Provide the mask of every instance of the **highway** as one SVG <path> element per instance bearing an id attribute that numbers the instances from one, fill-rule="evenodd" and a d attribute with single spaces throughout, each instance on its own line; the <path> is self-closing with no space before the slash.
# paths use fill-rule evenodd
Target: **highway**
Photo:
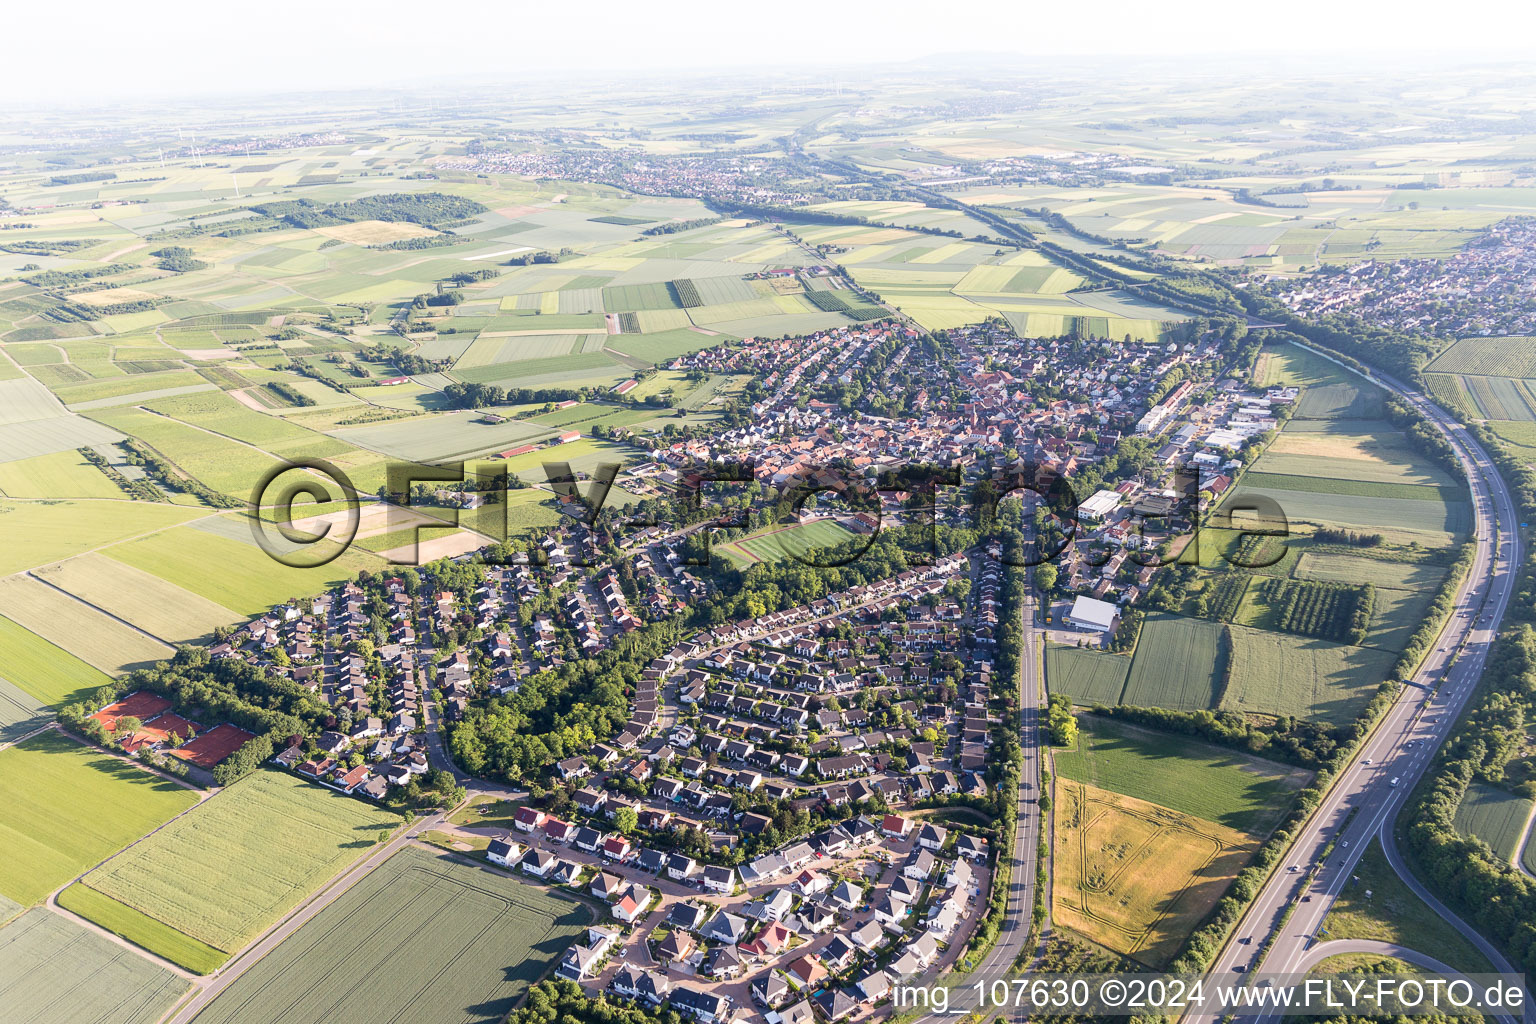
<path id="1" fill-rule="evenodd" d="M 1521 549 L 1515 506 L 1490 457 L 1465 428 L 1411 387 L 1375 372 L 1372 379 L 1411 403 L 1446 435 L 1466 470 L 1474 505 L 1476 555 L 1440 637 L 1421 667 L 1332 786 L 1211 967 L 1212 979 L 1224 982 L 1244 971 L 1286 973 L 1303 970 L 1315 962 L 1314 948 L 1328 937 L 1321 934 L 1322 922 L 1373 837 L 1381 837 L 1389 862 L 1415 892 L 1482 951 L 1500 972 L 1516 973 L 1506 959 L 1485 939 L 1426 891 L 1403 865 L 1391 840 L 1394 824 L 1409 795 L 1430 764 L 1475 687 L 1513 589 Z M 1251 961 L 1270 935 L 1276 936 L 1259 964 Z"/>

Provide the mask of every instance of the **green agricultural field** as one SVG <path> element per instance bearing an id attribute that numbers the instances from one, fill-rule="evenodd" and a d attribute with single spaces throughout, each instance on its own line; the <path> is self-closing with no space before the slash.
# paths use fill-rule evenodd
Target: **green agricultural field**
<path id="1" fill-rule="evenodd" d="M 1338 383 L 1308 387 L 1296 407 L 1295 416 L 1302 418 L 1377 419 L 1382 415 L 1384 395 L 1379 389 L 1368 385 L 1357 385 L 1353 383 Z"/>
<path id="2" fill-rule="evenodd" d="M 1245 490 L 1310 492 L 1314 494 L 1345 495 L 1382 499 L 1455 503 L 1467 500 L 1468 494 L 1465 488 L 1335 478 L 1266 472 L 1257 466 L 1242 477 L 1241 487 Z"/>
<path id="3" fill-rule="evenodd" d="M 277 562 L 251 540 L 239 541 L 191 526 L 164 531 L 107 548 L 103 553 L 244 616 L 258 615 L 274 604 L 317 593 L 355 575 L 359 569 L 378 569 L 382 564 L 373 556 L 354 547 L 326 565 L 315 568 L 293 568 Z M 217 572 L 209 572 L 209 566 L 217 566 Z"/>
<path id="4" fill-rule="evenodd" d="M 605 312 L 619 312 L 658 309 L 681 308 L 673 291 L 666 282 L 606 287 L 602 289 L 602 305 Z"/>
<path id="5" fill-rule="evenodd" d="M 1433 591 L 1408 591 L 1379 587 L 1375 589 L 1372 617 L 1365 641 L 1366 646 L 1401 652 L 1423 621 L 1435 595 Z"/>
<path id="6" fill-rule="evenodd" d="M 1308 551 L 1301 554 L 1295 570 L 1296 577 L 1324 581 L 1357 584 L 1371 584 L 1377 587 L 1421 591 L 1433 591 L 1439 587 L 1445 576 L 1445 568 L 1429 563 L 1401 562 L 1333 552 L 1323 553 Z"/>
<path id="7" fill-rule="evenodd" d="M 1319 719 L 1341 725 L 1354 720 L 1378 690 L 1396 658 L 1389 650 L 1348 646 L 1315 639 L 1233 625 L 1229 627 L 1232 645 L 1232 671 L 1220 708 L 1247 714 L 1288 715 L 1310 720 Z"/>
<path id="8" fill-rule="evenodd" d="M 0 744 L 12 743 L 37 730 L 45 727 L 52 722 L 54 717 L 40 701 L 3 677 L 0 677 Z M 11 671 L 8 664 L 5 671 Z"/>
<path id="9" fill-rule="evenodd" d="M 1512 861 L 1517 857 L 1526 822 L 1532 812 L 1532 799 L 1517 796 L 1502 789 L 1480 782 L 1473 782 L 1468 787 L 1456 811 L 1454 822 L 1457 831 L 1463 835 L 1474 836 L 1485 841 L 1501 860 Z"/>
<path id="10" fill-rule="evenodd" d="M 199 1015 L 199 1024 L 309 1024 L 313 1021 L 357 1022 L 396 1018 L 423 1024 L 493 1024 L 505 1016 L 531 984 L 544 977 L 591 920 L 590 912 L 578 902 L 457 859 L 406 847 L 366 877 L 238 979 Z"/>
<path id="11" fill-rule="evenodd" d="M 246 443 L 283 457 L 327 457 L 345 453 L 348 447 L 334 439 L 289 422 L 281 418 L 254 411 L 238 402 L 221 390 L 169 398 L 146 403 L 147 408 L 181 421 Z"/>
<path id="12" fill-rule="evenodd" d="M 262 770 L 236 783 L 153 835 L 86 875 L 83 881 L 92 888 L 220 950 L 234 952 L 270 926 L 329 877 L 386 838 L 401 821 L 398 815 L 278 770 Z"/>
<path id="13" fill-rule="evenodd" d="M 170 657 L 174 652 L 172 647 L 155 640 L 88 605 L 31 577 L 18 575 L 0 579 L 0 614 L 98 669 L 114 675 Z"/>
<path id="14" fill-rule="evenodd" d="M 200 514 L 198 510 L 144 502 L 58 501 L 0 501 L 0 575 L 6 575 L 55 561 L 132 536 L 181 523 Z"/>
<path id="15" fill-rule="evenodd" d="M 1451 503 L 1438 500 L 1388 500 L 1362 495 L 1278 489 L 1250 486 L 1245 481 L 1230 492 L 1233 496 L 1223 504 L 1240 504 L 1246 499 L 1264 497 L 1274 501 L 1292 523 L 1305 522 L 1387 534 L 1400 538 L 1415 539 L 1437 546 L 1449 543 L 1467 531 L 1471 522 L 1469 502 L 1460 501 Z"/>
<path id="16" fill-rule="evenodd" d="M 7 808 L 0 820 L 0 848 L 6 851 L 6 871 L 0 874 L 0 893 L 25 906 L 36 902 L 70 878 L 197 803 L 193 791 L 152 774 L 128 762 L 50 731 L 0 751 L 0 806 Z"/>
<path id="17" fill-rule="evenodd" d="M 45 706 L 57 706 L 88 698 L 99 688 L 110 683 L 109 676 L 7 618 L 0 617 L 0 661 L 3 677 Z"/>
<path id="18" fill-rule="evenodd" d="M 1213 709 L 1219 697 L 1219 683 L 1226 661 L 1221 624 L 1164 613 L 1155 613 L 1148 616 L 1142 628 L 1128 676 L 1122 700 L 1127 705 L 1185 710 Z"/>
<path id="19" fill-rule="evenodd" d="M 481 423 L 484 413 L 467 410 L 337 430 L 334 435 L 352 444 L 396 458 L 419 462 L 430 462 L 510 449 L 524 444 L 541 442 L 557 433 L 550 426 L 513 419 L 496 424 Z"/>
<path id="20" fill-rule="evenodd" d="M 1048 692 L 1067 694 L 1077 704 L 1114 706 L 1120 703 L 1131 659 L 1124 656 L 1051 643 L 1045 647 L 1045 672 Z"/>
<path id="21" fill-rule="evenodd" d="M 1060 776 L 1157 804 L 1263 838 L 1289 811 L 1295 792 L 1309 780 L 1310 773 L 1193 740 L 1090 715 L 1079 715 L 1079 740 L 1076 749 L 1058 751 L 1054 759 Z"/>
<path id="22" fill-rule="evenodd" d="M 616 352 L 649 362 L 664 362 L 728 341 L 733 341 L 734 336 L 685 328 L 640 335 L 616 335 L 608 339 L 608 346 Z"/>
<path id="23" fill-rule="evenodd" d="M 189 642 L 211 634 L 216 627 L 229 625 L 242 620 L 242 615 L 137 568 L 99 553 L 92 552 L 33 571 L 35 577 L 84 601 L 172 645 Z"/>
<path id="24" fill-rule="evenodd" d="M 208 430 L 142 409 L 121 407 L 91 411 L 92 417 L 145 443 L 181 469 L 215 490 L 248 500 L 258 482 L 280 460 L 258 449 Z"/>
<path id="25" fill-rule="evenodd" d="M 11 1024 L 152 1024 L 161 1019 L 191 986 L 186 980 L 100 935 L 43 908 L 36 908 L 0 929 L 0 992 L 4 996 L 5 1018 Z"/>
<path id="26" fill-rule="evenodd" d="M 74 449 L 12 462 L 0 462 L 0 494 L 18 498 L 79 498 L 126 499 L 123 491 Z"/>
<path id="27" fill-rule="evenodd" d="M 1520 378 L 1536 378 L 1536 339 L 1521 337 L 1499 338 L 1465 338 L 1456 342 L 1424 368 L 1437 372 Z"/>
<path id="28" fill-rule="evenodd" d="M 151 917 L 108 897 L 81 883 L 76 883 L 61 891 L 56 898 L 59 906 L 159 956 L 195 973 L 207 975 L 229 960 L 229 955 L 165 925 Z"/>

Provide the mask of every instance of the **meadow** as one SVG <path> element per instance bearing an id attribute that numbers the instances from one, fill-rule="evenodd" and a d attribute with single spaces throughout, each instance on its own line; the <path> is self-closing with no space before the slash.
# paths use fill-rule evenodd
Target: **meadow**
<path id="1" fill-rule="evenodd" d="M 34 570 L 34 576 L 174 646 L 210 635 L 216 627 L 233 624 L 243 618 L 240 614 L 181 588 L 149 573 L 97 552 L 93 552 Z"/>
<path id="2" fill-rule="evenodd" d="M 1185 738 L 1081 713 L 1077 747 L 1054 754 L 1058 773 L 1065 778 L 1163 806 L 1260 838 L 1267 836 L 1288 810 L 1295 792 L 1309 779 L 1311 773 Z"/>
<path id="3" fill-rule="evenodd" d="M 101 671 L 114 675 L 170 657 L 174 652 L 171 646 L 157 641 L 90 606 L 33 578 L 18 575 L 0 579 L 0 614 Z"/>
<path id="4" fill-rule="evenodd" d="M 1229 627 L 1232 647 L 1232 676 L 1220 703 L 1221 709 L 1251 714 L 1286 715 L 1341 724 L 1353 721 L 1373 696 L 1396 659 L 1391 651 L 1365 647 L 1354 647 L 1234 624 Z"/>
<path id="5" fill-rule="evenodd" d="M 36 730 L 45 727 L 54 720 L 48 708 L 34 697 L 4 678 L 0 676 L 0 744 L 12 743 Z"/>
<path id="6" fill-rule="evenodd" d="M 120 759 L 51 731 L 0 751 L 0 802 L 7 810 L 0 823 L 0 847 L 6 851 L 7 869 L 0 877 L 0 893 L 25 906 L 37 902 L 62 883 L 196 803 L 194 791 L 161 778 Z"/>
<path id="7" fill-rule="evenodd" d="M 110 683 L 109 676 L 7 618 L 0 617 L 0 663 L 4 664 L 3 677 L 46 706 L 59 706 L 87 698 L 102 686 Z"/>
<path id="8" fill-rule="evenodd" d="M 1077 704 L 1114 706 L 1120 703 L 1131 661 L 1128 657 L 1049 642 L 1045 649 L 1045 675 L 1049 692 L 1067 694 Z"/>
<path id="9" fill-rule="evenodd" d="M 160 532 L 106 548 L 102 553 L 243 616 L 254 616 L 279 603 L 320 592 L 364 568 L 377 569 L 381 563 L 371 554 L 355 546 L 328 564 L 314 568 L 293 568 L 277 562 L 251 540 L 242 522 L 229 533 L 247 533 L 244 541 L 197 525 Z"/>
<path id="10" fill-rule="evenodd" d="M 225 953 L 236 951 L 267 928 L 325 880 L 383 840 L 401 823 L 399 816 L 286 773 L 264 769 L 227 788 L 187 814 L 85 876 L 85 885 Z"/>
<path id="11" fill-rule="evenodd" d="M 0 928 L 0 993 L 4 994 L 5 1020 L 18 1024 L 155 1024 L 191 986 L 184 979 L 104 937 L 43 908 L 36 908 Z"/>
<path id="12" fill-rule="evenodd" d="M 1148 616 L 1142 628 L 1125 686 L 1122 703 L 1135 706 L 1188 710 L 1210 709 L 1216 706 L 1225 659 L 1221 635 L 1224 627 L 1216 623 L 1164 613 L 1155 613 Z"/>
<path id="13" fill-rule="evenodd" d="M 198 1016 L 199 1024 L 304 1024 L 321 1020 L 347 1024 L 404 1018 L 422 1024 L 490 1024 L 503 1018 L 529 986 L 545 975 L 591 919 L 585 906 L 481 866 L 407 846 L 368 875 L 240 977 Z"/>
<path id="14" fill-rule="evenodd" d="M 1519 848 L 1526 821 L 1532 810 L 1532 799 L 1517 796 L 1489 784 L 1474 781 L 1468 787 L 1456 811 L 1454 823 L 1458 833 L 1483 839 L 1500 859 L 1513 862 L 1521 852 Z"/>
<path id="15" fill-rule="evenodd" d="M 199 515 L 198 510 L 151 503 L 54 500 L 40 501 L 0 501 L 0 575 L 7 575 L 60 560 L 100 546 L 186 521 Z"/>
<path id="16" fill-rule="evenodd" d="M 18 498 L 84 498 L 121 499 L 126 497 L 122 490 L 74 449 L 17 461 L 0 462 L 0 494 Z"/>
<path id="17" fill-rule="evenodd" d="M 1155 968 L 1165 965 L 1222 894 L 1259 845 L 1253 838 L 1223 826 L 1072 780 L 1059 781 L 1055 800 L 1052 919 L 1103 946 Z"/>
<path id="18" fill-rule="evenodd" d="M 61 891 L 55 899 L 59 906 L 124 939 L 150 952 L 197 974 L 208 974 L 220 967 L 230 958 L 228 954 L 180 932 L 81 883 L 75 883 Z"/>

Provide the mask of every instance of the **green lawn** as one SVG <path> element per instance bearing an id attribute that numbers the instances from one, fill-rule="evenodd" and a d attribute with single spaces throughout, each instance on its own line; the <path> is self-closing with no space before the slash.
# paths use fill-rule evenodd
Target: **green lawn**
<path id="1" fill-rule="evenodd" d="M 1192 740 L 1089 715 L 1079 715 L 1079 745 L 1073 750 L 1056 753 L 1057 771 L 1066 778 L 1141 799 L 1261 837 L 1267 835 L 1290 808 L 1294 793 L 1309 777 L 1309 773 Z"/>
<path id="2" fill-rule="evenodd" d="M 0 752 L 0 836 L 0 849 L 5 850 L 6 870 L 0 873 L 0 893 L 26 906 L 38 901 L 62 883 L 196 803 L 194 792 L 52 731 L 32 738 Z"/>
<path id="3" fill-rule="evenodd" d="M 368 875 L 242 975 L 198 1016 L 200 1024 L 309 1024 L 316 1021 L 402 1020 L 420 1024 L 493 1024 L 503 1018 L 529 986 L 547 974 L 592 918 L 585 906 L 487 868 L 407 847 Z"/>
<path id="4" fill-rule="evenodd" d="M 88 874 L 83 881 L 91 887 L 217 949 L 233 952 L 263 931 L 332 875 L 385 839 L 401 820 L 398 815 L 278 770 L 264 770 L 243 779 L 167 827 Z"/>
<path id="5" fill-rule="evenodd" d="M 60 906 L 151 952 L 198 974 L 209 974 L 230 959 L 228 954 L 180 932 L 81 883 L 76 883 L 63 890 L 56 899 Z"/>
<path id="6" fill-rule="evenodd" d="M 506 831 L 513 831 L 515 814 L 520 807 L 524 806 L 523 802 L 487 796 L 481 796 L 475 798 L 469 803 L 452 814 L 449 819 L 453 824 L 502 829 Z"/>

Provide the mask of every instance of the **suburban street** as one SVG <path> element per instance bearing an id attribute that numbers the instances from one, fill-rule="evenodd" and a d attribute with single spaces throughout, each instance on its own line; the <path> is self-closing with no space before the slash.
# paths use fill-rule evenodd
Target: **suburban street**
<path id="1" fill-rule="evenodd" d="M 1215 980 L 1228 980 L 1238 971 L 1301 972 L 1322 958 L 1321 949 L 1348 951 L 1322 934 L 1322 923 L 1373 837 L 1379 837 L 1392 867 L 1447 923 L 1465 935 L 1501 972 L 1516 973 L 1506 959 L 1484 938 L 1431 895 L 1408 871 L 1391 841 L 1395 822 L 1409 795 L 1430 764 L 1475 687 L 1511 593 L 1520 556 L 1520 542 L 1512 500 L 1490 457 L 1462 426 L 1412 388 L 1377 374 L 1374 379 L 1406 399 L 1442 430 L 1465 467 L 1473 496 L 1476 556 L 1434 650 L 1339 777 L 1210 969 Z M 1254 950 L 1278 932 L 1261 962 L 1252 963 Z M 1422 965 L 1427 958 L 1416 952 L 1403 958 Z"/>

